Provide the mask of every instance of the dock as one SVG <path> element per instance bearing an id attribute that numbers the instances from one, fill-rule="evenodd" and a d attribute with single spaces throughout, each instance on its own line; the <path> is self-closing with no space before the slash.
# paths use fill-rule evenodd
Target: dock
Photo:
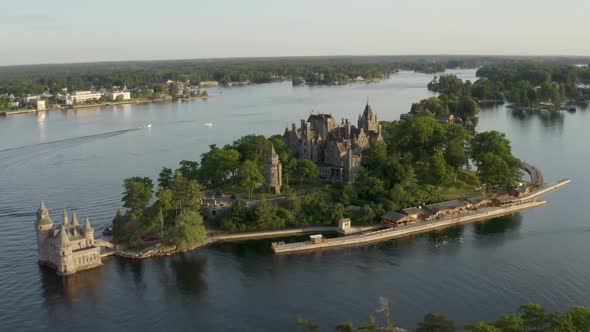
<path id="1" fill-rule="evenodd" d="M 418 222 L 402 226 L 393 227 L 386 229 L 336 238 L 324 239 L 315 238 L 309 241 L 292 243 L 284 243 L 280 242 L 272 244 L 272 250 L 277 254 L 306 251 L 326 248 L 359 245 L 391 239 L 416 234 L 465 223 L 494 218 L 515 213 L 521 211 L 546 205 L 547 201 L 538 201 L 535 199 L 542 195 L 559 189 L 571 183 L 570 179 L 564 179 L 553 184 L 544 186 L 512 201 L 508 204 L 503 206 L 495 206 L 485 207 L 444 218 Z"/>

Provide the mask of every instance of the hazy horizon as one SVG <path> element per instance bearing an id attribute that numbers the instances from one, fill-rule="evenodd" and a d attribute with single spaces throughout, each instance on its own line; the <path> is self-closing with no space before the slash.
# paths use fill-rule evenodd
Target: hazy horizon
<path id="1" fill-rule="evenodd" d="M 351 0 L 337 1 L 330 0 L 322 1 L 303 0 L 295 3 L 282 3 L 266 0 L 243 2 L 223 0 L 201 3 L 182 0 L 163 5 L 152 0 L 121 3 L 114 0 L 105 0 L 90 7 L 71 0 L 57 0 L 50 3 L 38 0 L 26 0 L 6 5 L 4 14 L 0 14 L 0 37 L 4 45 L 0 51 L 0 66 L 100 62 L 268 57 L 416 55 L 590 56 L 585 13 L 590 12 L 590 2 L 579 0 L 566 0 L 559 2 L 523 0 L 518 2 L 505 0 L 483 3 L 466 0 L 441 1 L 425 0 L 419 2 L 404 0 L 396 1 L 372 0 L 359 3 Z"/>

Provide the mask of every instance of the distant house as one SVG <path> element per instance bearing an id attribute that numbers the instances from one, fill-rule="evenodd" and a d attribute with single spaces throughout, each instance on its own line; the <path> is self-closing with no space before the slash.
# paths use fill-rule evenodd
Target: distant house
<path id="1" fill-rule="evenodd" d="M 121 100 L 129 100 L 131 99 L 131 95 L 130 92 L 126 91 L 115 91 L 113 92 L 107 92 L 107 94 L 106 95 L 109 100 L 114 101 L 118 98 Z"/>
<path id="2" fill-rule="evenodd" d="M 215 87 L 219 86 L 219 82 L 217 81 L 203 81 L 199 82 L 199 88 L 208 87 Z"/>
<path id="3" fill-rule="evenodd" d="M 38 111 L 42 111 L 46 110 L 46 104 L 45 100 L 37 100 L 36 103 L 36 108 Z"/>
<path id="4" fill-rule="evenodd" d="M 440 114 L 436 116 L 436 118 L 437 122 L 442 123 L 451 123 L 455 121 L 455 118 L 453 114 Z"/>

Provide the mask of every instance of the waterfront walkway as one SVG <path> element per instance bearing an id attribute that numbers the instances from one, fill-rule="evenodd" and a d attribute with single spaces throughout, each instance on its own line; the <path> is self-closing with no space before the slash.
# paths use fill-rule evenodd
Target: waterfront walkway
<path id="1" fill-rule="evenodd" d="M 511 214 L 520 211 L 545 205 L 547 201 L 536 201 L 535 199 L 542 195 L 559 189 L 571 183 L 570 179 L 564 179 L 553 184 L 544 186 L 528 194 L 516 199 L 509 204 L 504 206 L 486 207 L 470 211 L 449 217 L 427 221 L 421 221 L 408 225 L 395 227 L 362 234 L 329 239 L 324 239 L 316 244 L 309 241 L 293 243 L 279 243 L 273 244 L 272 248 L 275 253 L 286 253 L 326 248 L 353 245 L 357 245 L 386 240 L 418 233 L 427 232 L 435 229 L 442 228 L 473 221 L 489 219 Z"/>
<path id="2" fill-rule="evenodd" d="M 335 226 L 313 226 L 309 227 L 305 227 L 271 231 L 263 231 L 232 234 L 224 234 L 211 236 L 208 240 L 208 243 L 238 241 L 268 238 L 274 238 L 321 233 L 341 233 L 340 227 Z M 375 225 L 359 226 L 354 226 L 347 230 L 346 234 L 356 234 L 373 231 L 387 227 L 382 224 L 373 224 Z"/>

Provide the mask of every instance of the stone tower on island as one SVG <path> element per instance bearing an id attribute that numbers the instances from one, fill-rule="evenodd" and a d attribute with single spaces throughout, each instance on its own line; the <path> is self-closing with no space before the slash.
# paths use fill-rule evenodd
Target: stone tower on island
<path id="1" fill-rule="evenodd" d="M 63 211 L 62 223 L 60 227 L 56 227 L 53 222 L 48 210 L 42 200 L 41 204 L 37 212 L 37 218 L 35 226 L 39 259 L 39 264 L 51 267 L 56 270 L 58 275 L 68 275 L 79 271 L 88 269 L 102 265 L 100 247 L 95 245 L 94 230 L 91 226 L 88 218 L 86 218 L 84 227 L 81 226 L 75 213 L 72 216 L 72 222 L 70 223 L 67 211 Z"/>
<path id="2" fill-rule="evenodd" d="M 280 194 L 282 187 L 282 165 L 279 160 L 279 157 L 275 150 L 273 145 L 271 145 L 271 148 L 267 157 L 264 170 L 264 174 L 267 185 L 268 191 L 275 194 Z"/>

